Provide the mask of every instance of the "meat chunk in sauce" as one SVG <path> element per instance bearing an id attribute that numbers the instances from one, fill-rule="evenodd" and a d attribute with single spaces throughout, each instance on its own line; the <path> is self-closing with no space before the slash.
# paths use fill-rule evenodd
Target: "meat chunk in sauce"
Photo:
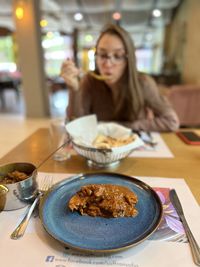
<path id="1" fill-rule="evenodd" d="M 137 216 L 138 212 L 135 206 L 138 201 L 137 195 L 126 187 L 118 185 L 106 184 L 88 184 L 90 185 L 83 186 L 69 201 L 68 205 L 71 211 L 79 211 L 82 215 L 97 216 L 110 218 L 115 217 L 113 218 L 120 217 L 132 217 Z"/>

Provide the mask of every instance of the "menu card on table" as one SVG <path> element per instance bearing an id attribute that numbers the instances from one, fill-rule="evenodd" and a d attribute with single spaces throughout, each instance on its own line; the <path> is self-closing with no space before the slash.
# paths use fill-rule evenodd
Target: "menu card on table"
<path id="1" fill-rule="evenodd" d="M 26 208 L 14 211 L 5 211 L 0 213 L 0 248 L 1 266 L 30 267 L 66 267 L 70 266 L 77 267 L 101 266 L 139 267 L 169 267 L 173 266 L 180 267 L 191 267 L 196 265 L 193 262 L 188 242 L 181 223 L 173 207 L 170 202 L 168 195 L 170 188 L 175 188 L 179 196 L 189 225 L 198 243 L 200 243 L 200 232 L 199 228 L 200 222 L 200 211 L 199 207 L 186 183 L 183 179 L 174 179 L 154 177 L 137 177 L 141 180 L 153 187 L 161 199 L 164 209 L 164 216 L 159 228 L 149 239 L 136 246 L 121 252 L 110 254 L 101 254 L 95 255 L 82 253 L 65 247 L 47 234 L 43 228 L 40 220 L 38 216 L 32 217 L 24 237 L 18 240 L 11 240 L 10 235 L 24 214 Z M 55 183 L 70 176 L 69 174 L 55 174 L 39 173 L 38 179 L 48 175 L 53 175 Z"/>

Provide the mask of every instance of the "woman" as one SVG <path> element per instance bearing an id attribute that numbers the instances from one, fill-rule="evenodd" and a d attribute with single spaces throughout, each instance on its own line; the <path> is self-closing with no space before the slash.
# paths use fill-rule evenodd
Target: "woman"
<path id="1" fill-rule="evenodd" d="M 61 75 L 65 81 L 69 89 L 69 104 L 67 110 L 67 115 L 69 120 L 78 117 L 90 114 L 96 114 L 99 121 L 114 121 L 131 128 L 136 131 L 176 131 L 180 125 L 176 114 L 165 98 L 161 96 L 153 79 L 146 75 L 138 72 L 136 68 L 135 49 L 131 38 L 127 32 L 119 26 L 111 24 L 104 28 L 97 41 L 95 57 L 96 67 L 95 73 L 102 75 L 99 77 L 95 77 L 88 72 L 80 81 L 80 71 L 71 60 L 66 60 L 61 67 Z"/>

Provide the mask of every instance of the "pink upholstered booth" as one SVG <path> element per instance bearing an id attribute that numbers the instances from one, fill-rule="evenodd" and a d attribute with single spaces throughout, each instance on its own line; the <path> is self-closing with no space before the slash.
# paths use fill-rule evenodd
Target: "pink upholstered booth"
<path id="1" fill-rule="evenodd" d="M 199 126 L 200 124 L 200 85 L 175 85 L 170 87 L 167 91 L 167 95 L 180 120 L 181 125 L 184 126 Z"/>

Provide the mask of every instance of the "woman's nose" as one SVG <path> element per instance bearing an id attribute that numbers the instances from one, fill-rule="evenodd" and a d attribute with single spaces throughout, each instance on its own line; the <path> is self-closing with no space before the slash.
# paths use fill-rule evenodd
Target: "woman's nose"
<path id="1" fill-rule="evenodd" d="M 108 57 L 110 58 L 106 58 L 104 62 L 104 66 L 113 66 L 112 58 Z"/>

